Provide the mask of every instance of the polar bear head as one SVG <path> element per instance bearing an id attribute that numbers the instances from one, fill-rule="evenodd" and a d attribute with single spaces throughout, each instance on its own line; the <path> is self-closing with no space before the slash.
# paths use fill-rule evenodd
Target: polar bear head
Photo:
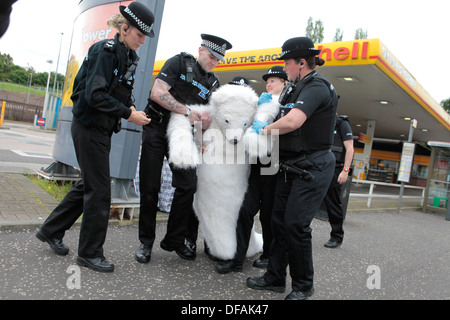
<path id="1" fill-rule="evenodd" d="M 224 136 L 229 143 L 236 144 L 241 140 L 246 129 L 252 125 L 257 107 L 258 97 L 255 91 L 250 87 L 238 85 L 226 84 L 221 87 L 211 95 L 210 103 L 210 115 L 212 119 L 211 127 L 215 128 L 221 131 Z"/>

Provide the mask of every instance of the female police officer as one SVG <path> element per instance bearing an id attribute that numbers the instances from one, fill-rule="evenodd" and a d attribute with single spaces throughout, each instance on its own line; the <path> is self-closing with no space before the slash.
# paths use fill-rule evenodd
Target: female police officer
<path id="1" fill-rule="evenodd" d="M 71 129 L 75 150 L 82 177 L 73 187 L 44 223 L 36 235 L 38 239 L 49 244 L 56 254 L 65 255 L 70 250 L 61 242 L 64 235 L 83 212 L 83 217 L 80 233 L 77 263 L 100 272 L 114 272 L 114 265 L 104 258 L 102 246 L 105 240 L 110 210 L 110 180 L 109 157 L 112 133 L 120 130 L 121 117 L 140 126 L 151 122 L 143 111 L 136 111 L 131 98 L 131 93 L 134 80 L 134 72 L 138 59 L 135 51 L 145 42 L 145 36 L 154 36 L 152 29 L 154 17 L 151 11 L 141 3 L 133 2 L 127 7 L 120 6 L 120 13 L 112 17 L 107 23 L 119 30 L 114 39 L 101 41 L 91 46 L 74 82 L 72 99 L 73 103 L 73 119 Z"/>
<path id="2" fill-rule="evenodd" d="M 277 174 L 277 181 L 272 218 L 273 239 L 267 271 L 262 277 L 248 278 L 247 285 L 251 288 L 261 290 L 272 290 L 278 292 L 285 292 L 286 269 L 289 264 L 292 281 L 292 291 L 285 299 L 305 299 L 313 294 L 313 268 L 310 224 L 324 197 L 333 175 L 335 159 L 330 150 L 332 143 L 336 109 L 337 109 L 337 96 L 331 84 L 315 71 L 316 64 L 323 64 L 323 60 L 315 56 L 321 52 L 315 49 L 312 41 L 304 36 L 287 40 L 283 45 L 280 60 L 285 60 L 285 69 L 291 82 L 285 88 L 280 98 L 281 105 L 278 120 L 271 124 L 254 122 L 253 128 L 258 132 L 264 134 L 279 134 L 279 151 L 282 170 Z"/>

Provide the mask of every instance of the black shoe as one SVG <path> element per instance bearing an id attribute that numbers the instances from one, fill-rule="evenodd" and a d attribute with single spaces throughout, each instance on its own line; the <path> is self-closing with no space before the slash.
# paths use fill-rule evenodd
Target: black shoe
<path id="1" fill-rule="evenodd" d="M 38 232 L 37 230 L 36 236 L 39 240 L 43 242 L 47 242 L 55 253 L 59 255 L 67 255 L 69 252 L 69 248 L 63 243 L 61 239 L 51 238 L 47 237 L 44 233 L 39 230 Z"/>
<path id="2" fill-rule="evenodd" d="M 241 263 L 236 262 L 233 260 L 228 260 L 224 261 L 221 261 L 216 264 L 215 268 L 217 272 L 221 274 L 224 274 L 228 273 L 232 271 L 237 272 L 241 272 L 243 269 L 243 264 Z"/>
<path id="3" fill-rule="evenodd" d="M 342 243 L 342 240 L 340 241 L 336 239 L 331 238 L 331 239 L 327 241 L 324 245 L 325 247 L 330 248 L 335 248 L 339 247 Z"/>
<path id="4" fill-rule="evenodd" d="M 196 242 L 189 239 L 186 239 L 186 245 L 189 249 L 195 253 L 196 253 L 196 247 L 197 249 Z"/>
<path id="5" fill-rule="evenodd" d="M 253 262 L 253 266 L 257 268 L 266 269 L 268 266 L 269 259 L 268 258 L 260 257 L 260 258 L 256 260 Z"/>
<path id="6" fill-rule="evenodd" d="M 177 255 L 183 259 L 188 260 L 194 260 L 196 257 L 196 253 L 194 252 L 190 249 L 184 244 L 175 247 L 167 244 L 166 244 L 163 239 L 160 243 L 160 246 L 162 249 L 170 252 L 175 251 Z"/>
<path id="7" fill-rule="evenodd" d="M 287 296 L 286 296 L 285 300 L 305 300 L 309 297 L 311 297 L 314 293 L 314 288 L 313 286 L 310 290 L 306 291 L 294 291 L 294 290 Z"/>
<path id="8" fill-rule="evenodd" d="M 285 284 L 280 284 L 270 283 L 265 280 L 264 276 L 262 277 L 251 277 L 247 278 L 247 286 L 253 289 L 258 290 L 271 290 L 275 292 L 283 293 L 285 290 Z"/>
<path id="9" fill-rule="evenodd" d="M 81 266 L 87 267 L 95 271 L 104 272 L 113 272 L 114 270 L 114 264 L 107 260 L 103 257 L 91 258 L 85 258 L 78 256 L 77 259 L 77 264 Z"/>
<path id="10" fill-rule="evenodd" d="M 137 250 L 135 254 L 135 260 L 141 263 L 147 263 L 150 261 L 151 255 L 152 245 L 146 244 L 141 244 L 139 248 Z"/>

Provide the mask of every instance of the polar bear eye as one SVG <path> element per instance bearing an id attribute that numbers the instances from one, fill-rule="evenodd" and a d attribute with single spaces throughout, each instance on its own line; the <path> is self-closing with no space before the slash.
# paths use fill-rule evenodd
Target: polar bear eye
<path id="1" fill-rule="evenodd" d="M 229 121 L 225 119 L 225 122 L 228 123 L 229 123 Z"/>

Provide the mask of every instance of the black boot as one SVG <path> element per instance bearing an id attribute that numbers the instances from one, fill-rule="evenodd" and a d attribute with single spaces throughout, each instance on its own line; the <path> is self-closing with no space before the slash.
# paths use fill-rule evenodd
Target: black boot
<path id="1" fill-rule="evenodd" d="M 135 254 L 135 258 L 138 262 L 143 263 L 147 263 L 150 261 L 151 255 L 152 245 L 146 244 L 141 244 Z"/>
<path id="2" fill-rule="evenodd" d="M 241 272 L 243 268 L 243 263 L 240 263 L 233 260 L 224 260 L 226 261 L 221 261 L 217 262 L 215 267 L 217 272 L 221 274 L 225 274 L 230 272 L 232 271 L 237 272 Z"/>

